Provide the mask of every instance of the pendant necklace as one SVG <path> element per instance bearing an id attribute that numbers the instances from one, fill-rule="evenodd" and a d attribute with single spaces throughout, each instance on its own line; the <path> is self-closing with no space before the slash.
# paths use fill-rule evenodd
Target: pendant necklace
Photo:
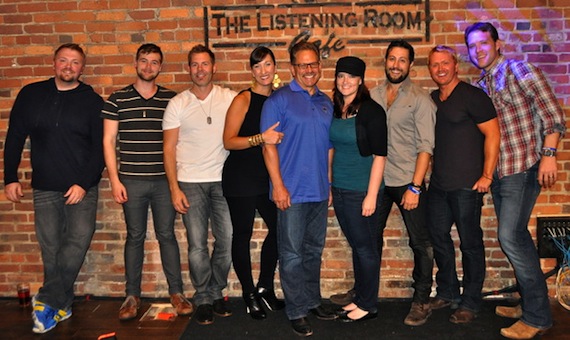
<path id="1" fill-rule="evenodd" d="M 209 111 L 207 114 L 203 107 L 199 99 L 196 97 L 198 101 L 200 107 L 203 113 L 206 117 L 207 118 L 206 121 L 208 125 L 212 124 L 211 111 L 213 98 L 210 98 L 210 102 Z"/>

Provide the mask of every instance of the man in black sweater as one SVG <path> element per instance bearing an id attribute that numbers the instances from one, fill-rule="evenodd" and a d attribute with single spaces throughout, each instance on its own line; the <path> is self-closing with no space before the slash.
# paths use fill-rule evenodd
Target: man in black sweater
<path id="1" fill-rule="evenodd" d="M 80 45 L 69 43 L 61 46 L 55 51 L 53 65 L 55 77 L 25 86 L 18 95 L 11 112 L 4 153 L 4 189 L 7 199 L 18 204 L 24 195 L 18 176 L 18 169 L 26 139 L 30 137 L 31 147 L 32 181 L 36 236 L 40 245 L 44 269 L 43 285 L 33 299 L 33 333 L 44 333 L 54 328 L 58 323 L 70 317 L 72 313 L 71 307 L 74 297 L 73 286 L 91 242 L 95 230 L 99 180 L 104 166 L 102 150 L 102 121 L 99 117 L 103 102 L 100 96 L 89 86 L 78 80 L 85 67 L 85 55 Z"/>

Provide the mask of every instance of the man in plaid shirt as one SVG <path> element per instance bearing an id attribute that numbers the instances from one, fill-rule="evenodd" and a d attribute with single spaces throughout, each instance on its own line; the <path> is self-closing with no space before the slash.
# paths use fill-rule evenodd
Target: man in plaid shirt
<path id="1" fill-rule="evenodd" d="M 501 329 L 501 334 L 507 338 L 518 339 L 531 339 L 538 333 L 542 333 L 552 326 L 552 317 L 549 305 L 548 292 L 535 246 L 527 227 L 533 207 L 542 188 L 549 188 L 555 185 L 557 173 L 556 148 L 565 131 L 564 114 L 544 76 L 540 70 L 527 62 L 507 59 L 500 53 L 501 43 L 496 29 L 492 24 L 479 22 L 468 27 L 465 32 L 465 39 L 471 61 L 474 65 L 483 71 L 479 84 L 491 98 L 496 109 L 501 131 L 501 143 L 499 161 L 491 187 L 496 212 L 499 223 L 498 236 L 502 248 L 514 269 L 521 297 L 521 305 L 514 307 L 497 306 L 496 315 L 521 319 L 510 327 Z"/>

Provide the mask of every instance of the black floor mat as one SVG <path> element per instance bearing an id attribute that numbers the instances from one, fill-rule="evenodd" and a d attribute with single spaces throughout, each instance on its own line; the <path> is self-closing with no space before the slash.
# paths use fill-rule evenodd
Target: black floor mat
<path id="1" fill-rule="evenodd" d="M 497 304 L 505 304 L 505 301 L 490 300 L 485 302 L 478 316 L 472 323 L 465 325 L 456 325 L 448 321 L 452 311 L 448 308 L 434 311 L 425 325 L 417 327 L 404 326 L 403 321 L 409 310 L 410 306 L 410 300 L 380 300 L 378 306 L 379 311 L 378 318 L 354 323 L 343 323 L 336 321 L 322 321 L 309 314 L 309 318 L 314 333 L 311 339 L 450 339 L 459 339 L 463 340 L 478 339 L 490 340 L 495 339 L 504 339 L 500 334 L 500 329 L 510 325 L 516 321 L 499 317 L 494 314 L 494 309 Z M 225 318 L 215 317 L 213 325 L 201 326 L 191 319 L 180 339 L 300 339 L 293 331 L 284 311 L 268 312 L 267 319 L 260 321 L 254 320 L 247 314 L 243 300 L 238 298 L 230 298 L 229 303 L 233 311 L 233 315 Z"/>

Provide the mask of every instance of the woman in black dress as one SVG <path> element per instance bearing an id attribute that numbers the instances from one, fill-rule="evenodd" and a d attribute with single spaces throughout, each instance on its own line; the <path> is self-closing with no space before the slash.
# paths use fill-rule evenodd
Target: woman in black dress
<path id="1" fill-rule="evenodd" d="M 276 224 L 277 218 L 276 207 L 269 197 L 269 177 L 264 163 L 261 146 L 265 143 L 276 144 L 281 142 L 283 134 L 274 130 L 278 123 L 263 133 L 259 131 L 261 110 L 265 100 L 272 92 L 276 67 L 275 58 L 271 50 L 265 47 L 258 47 L 250 54 L 250 64 L 253 80 L 252 87 L 239 93 L 234 99 L 227 113 L 223 138 L 224 147 L 231 152 L 224 165 L 222 180 L 223 189 L 230 211 L 233 226 L 232 255 L 233 266 L 242 287 L 242 294 L 249 314 L 255 319 L 264 319 L 266 314 L 262 304 L 271 310 L 278 310 L 284 308 L 284 303 L 275 297 L 273 281 L 278 257 L 277 252 Z M 268 232 L 262 246 L 260 271 L 257 287 L 253 283 L 250 246 L 256 209 L 267 226 Z"/>

